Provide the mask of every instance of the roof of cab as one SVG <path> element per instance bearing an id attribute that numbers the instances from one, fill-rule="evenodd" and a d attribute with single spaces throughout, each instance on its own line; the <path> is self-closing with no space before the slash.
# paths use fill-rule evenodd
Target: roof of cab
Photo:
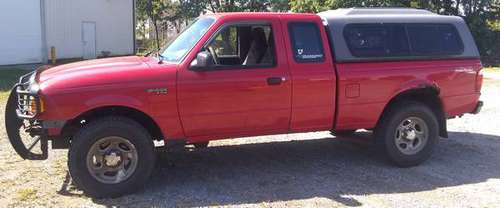
<path id="1" fill-rule="evenodd" d="M 215 13 L 205 14 L 209 16 L 224 17 L 257 17 L 276 16 L 300 16 L 298 15 L 307 16 L 317 16 L 316 14 L 310 13 L 300 13 L 282 12 L 223 12 L 219 13 Z"/>

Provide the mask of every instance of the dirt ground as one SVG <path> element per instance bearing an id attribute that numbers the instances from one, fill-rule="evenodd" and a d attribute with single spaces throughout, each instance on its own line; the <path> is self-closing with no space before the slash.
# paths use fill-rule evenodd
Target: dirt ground
<path id="1" fill-rule="evenodd" d="M 325 132 L 258 137 L 212 142 L 207 149 L 171 154 L 161 159 L 150 181 L 138 193 L 115 199 L 90 199 L 72 185 L 66 166 L 66 150 L 51 151 L 48 161 L 23 161 L 13 151 L 5 136 L 3 116 L 5 100 L 0 101 L 0 122 L 1 126 L 0 135 L 0 207 L 185 207 L 212 206 L 265 207 L 467 207 L 500 207 L 500 78 L 487 75 L 482 98 L 486 103 L 480 115 L 467 115 L 459 119 L 448 120 L 449 139 L 441 139 L 432 157 L 425 163 L 417 167 L 402 169 L 391 166 L 377 155 L 367 133 L 358 133 L 359 139 L 367 142 L 353 142 L 337 139 Z"/>

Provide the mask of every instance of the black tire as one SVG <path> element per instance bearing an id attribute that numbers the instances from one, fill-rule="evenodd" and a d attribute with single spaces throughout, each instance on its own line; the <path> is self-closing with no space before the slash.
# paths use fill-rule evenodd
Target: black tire
<path id="1" fill-rule="evenodd" d="M 197 143 L 193 143 L 194 147 L 197 148 L 204 148 L 208 147 L 209 142 L 199 142 Z"/>
<path id="2" fill-rule="evenodd" d="M 23 119 L 18 118 L 16 111 L 18 103 L 18 95 L 15 89 L 12 89 L 7 102 L 5 109 L 5 127 L 8 138 L 12 146 L 16 152 L 21 158 L 31 160 L 45 160 L 48 156 L 47 152 L 48 148 L 47 143 L 48 145 L 47 139 L 40 136 L 34 136 L 29 139 L 35 140 L 39 139 L 41 150 L 42 153 L 36 153 L 29 149 L 28 150 L 28 146 L 32 146 L 29 143 L 25 144 L 23 139 L 27 139 L 26 136 L 23 138 L 20 133 L 23 129 Z"/>
<path id="3" fill-rule="evenodd" d="M 354 133 L 357 131 L 355 130 L 340 130 L 336 131 L 331 131 L 331 134 L 335 136 L 346 137 L 348 137 L 354 135 Z"/>
<path id="4" fill-rule="evenodd" d="M 420 164 L 430 157 L 433 150 L 439 138 L 439 125 L 436 116 L 431 109 L 424 104 L 417 102 L 412 102 L 409 101 L 405 102 L 401 102 L 394 105 L 383 115 L 375 131 L 375 137 L 379 150 L 391 161 L 396 165 L 400 167 L 408 167 L 415 166 Z M 423 143 L 421 149 L 412 154 L 406 154 L 397 146 L 396 141 L 397 129 L 407 118 L 417 118 L 424 122 L 427 128 L 427 138 L 425 143 Z"/>
<path id="5" fill-rule="evenodd" d="M 88 195 L 95 198 L 116 197 L 136 191 L 143 186 L 150 176 L 154 168 L 156 156 L 152 139 L 150 135 L 143 126 L 132 120 L 122 117 L 106 117 L 89 123 L 75 134 L 72 140 L 68 155 L 68 165 L 70 173 L 74 183 Z M 135 146 L 137 154 L 137 166 L 128 178 L 121 182 L 113 184 L 108 184 L 100 182 L 92 175 L 87 167 L 87 156 L 91 147 L 100 139 L 111 136 L 122 137 Z"/>

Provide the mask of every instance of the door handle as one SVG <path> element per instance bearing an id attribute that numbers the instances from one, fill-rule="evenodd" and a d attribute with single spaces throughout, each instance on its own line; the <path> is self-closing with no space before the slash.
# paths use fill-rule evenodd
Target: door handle
<path id="1" fill-rule="evenodd" d="M 269 77 L 271 78 L 267 78 L 267 81 L 268 85 L 280 85 L 281 83 L 286 81 L 286 78 L 284 77 Z"/>

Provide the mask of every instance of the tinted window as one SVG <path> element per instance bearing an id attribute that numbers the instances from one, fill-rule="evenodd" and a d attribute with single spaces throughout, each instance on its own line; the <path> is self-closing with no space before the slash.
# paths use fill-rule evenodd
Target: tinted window
<path id="1" fill-rule="evenodd" d="M 393 57 L 416 56 L 455 55 L 463 53 L 463 45 L 459 35 L 454 26 L 450 24 L 350 24 L 345 27 L 344 32 L 344 36 L 348 47 L 352 55 L 356 57 Z"/>
<path id="2" fill-rule="evenodd" d="M 434 24 L 411 24 L 407 26 L 410 43 L 412 47 L 412 52 L 416 55 L 453 55 L 462 53 L 463 49 L 462 42 L 456 30 L 452 25 Z"/>
<path id="3" fill-rule="evenodd" d="M 387 25 L 377 24 L 358 24 L 356 25 L 351 25 L 345 28 L 344 36 L 348 46 L 353 56 L 360 57 L 372 57 L 395 56 L 404 56 L 409 55 L 409 49 L 404 26 L 400 24 L 391 24 Z"/>
<path id="4" fill-rule="evenodd" d="M 316 23 L 308 23 L 303 22 L 299 23 L 289 23 L 289 31 L 291 38 L 292 46 L 294 57 L 297 62 L 316 62 L 324 60 L 324 55 L 322 43 L 319 29 Z"/>

